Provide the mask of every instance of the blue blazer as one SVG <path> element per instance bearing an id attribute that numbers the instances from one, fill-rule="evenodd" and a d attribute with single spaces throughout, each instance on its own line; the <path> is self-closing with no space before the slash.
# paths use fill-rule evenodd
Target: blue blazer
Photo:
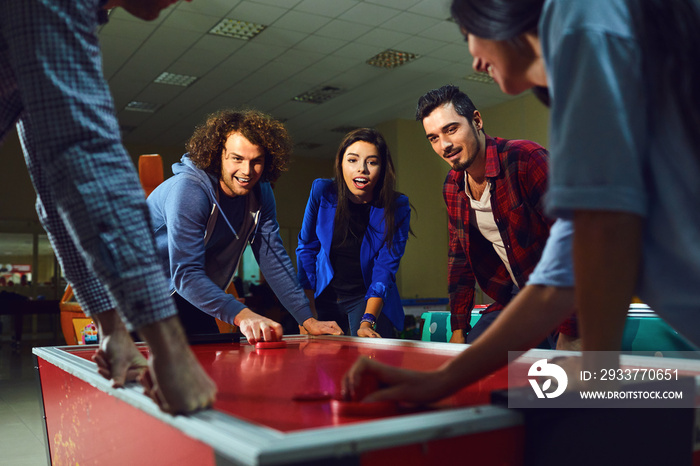
<path id="1" fill-rule="evenodd" d="M 408 236 L 410 219 L 410 208 L 407 196 L 402 195 L 396 199 L 397 207 L 395 216 L 398 227 L 394 236 L 391 251 L 387 248 L 384 242 L 385 228 L 384 209 L 371 207 L 369 222 L 361 247 L 361 267 L 367 291 L 365 298 L 380 297 L 384 302 L 382 311 L 397 329 L 402 330 L 404 322 L 404 312 L 396 285 L 395 278 Z M 333 179 L 317 179 L 313 183 L 296 249 L 299 281 L 303 288 L 315 291 L 314 297 L 318 297 L 329 284 L 334 274 L 330 261 L 330 253 L 333 234 L 334 219 L 337 206 L 337 194 L 333 185 Z"/>

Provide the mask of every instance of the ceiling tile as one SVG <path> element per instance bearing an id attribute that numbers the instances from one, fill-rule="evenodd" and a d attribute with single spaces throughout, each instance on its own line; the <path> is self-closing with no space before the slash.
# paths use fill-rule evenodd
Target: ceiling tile
<path id="1" fill-rule="evenodd" d="M 309 34 L 313 33 L 325 25 L 330 21 L 330 18 L 314 14 L 295 11 L 290 11 L 273 23 L 274 27 L 282 28 Z"/>
<path id="2" fill-rule="evenodd" d="M 244 0 L 231 10 L 227 16 L 228 18 L 247 21 L 265 25 L 270 25 L 287 12 L 286 9 L 268 5 L 259 4 Z"/>
<path id="3" fill-rule="evenodd" d="M 268 27 L 262 31 L 259 35 L 253 39 L 256 43 L 281 47 L 291 47 L 307 37 L 306 34 L 288 29 L 284 29 L 277 27 Z"/>
<path id="4" fill-rule="evenodd" d="M 177 6 L 177 11 L 186 11 L 223 18 L 235 7 L 240 3 L 238 0 L 197 0 L 190 2 L 186 2 L 180 1 Z"/>
<path id="5" fill-rule="evenodd" d="M 450 2 L 445 0 L 423 0 L 407 10 L 411 12 L 427 16 L 444 20 L 451 17 L 450 8 Z"/>
<path id="6" fill-rule="evenodd" d="M 256 3 L 278 6 L 286 8 L 292 8 L 300 2 L 300 0 L 251 0 Z"/>
<path id="7" fill-rule="evenodd" d="M 99 29 L 99 35 L 102 41 L 107 41 L 125 38 L 142 41 L 146 40 L 153 32 L 156 28 L 157 24 L 141 21 L 130 21 L 122 19 L 110 17 L 109 21 Z"/>
<path id="8" fill-rule="evenodd" d="M 271 114 L 276 118 L 281 119 L 286 119 L 288 120 L 309 110 L 309 104 L 304 103 L 290 100 L 285 102 L 271 110 Z"/>
<path id="9" fill-rule="evenodd" d="M 384 49 L 391 48 L 395 48 L 396 44 L 400 43 L 411 37 L 410 35 L 395 31 L 392 31 L 380 28 L 376 28 L 355 40 L 358 43 L 380 47 Z M 407 50 L 405 51 L 414 52 L 411 50 Z M 367 57 L 368 59 L 372 57 Z"/>
<path id="10" fill-rule="evenodd" d="M 168 71 L 184 74 L 199 76 L 201 77 L 220 64 L 235 52 L 246 44 L 245 41 L 212 35 L 205 35 L 188 50 L 184 53 L 170 66 Z"/>
<path id="11" fill-rule="evenodd" d="M 221 19 L 217 16 L 213 16 L 178 10 L 174 10 L 163 22 L 161 26 L 202 33 L 202 35 L 208 33 Z"/>
<path id="12" fill-rule="evenodd" d="M 191 3 L 181 1 L 173 8 L 166 9 L 156 22 L 143 22 L 116 8 L 111 15 L 109 23 L 99 29 L 104 55 L 104 69 L 109 81 L 122 124 L 138 127 L 126 135 L 125 140 L 131 143 L 179 144 L 189 138 L 195 125 L 201 122 L 207 114 L 225 107 L 239 107 L 244 104 L 253 105 L 281 118 L 286 118 L 296 140 L 323 144 L 319 149 L 303 150 L 305 156 L 332 157 L 342 136 L 329 130 L 340 125 L 369 126 L 396 118 L 412 119 L 416 99 L 427 90 L 453 82 L 475 96 L 481 109 L 511 99 L 494 86 L 465 81 L 472 60 L 455 24 L 446 20 L 449 16 L 447 0 L 197 0 Z M 266 29 L 250 42 L 208 35 L 209 27 L 224 18 L 234 18 L 268 25 Z M 401 67 L 389 70 L 366 65 L 367 59 L 389 48 L 419 54 L 419 58 Z M 340 87 L 344 93 L 320 105 L 290 101 L 293 96 L 325 85 Z M 163 71 L 200 77 L 187 88 L 179 88 L 151 83 Z M 121 111 L 128 102 L 137 98 L 163 104 L 153 115 Z"/>
<path id="13" fill-rule="evenodd" d="M 121 69 L 128 60 L 138 49 L 143 43 L 139 40 L 126 37 L 118 41 L 110 40 L 102 40 L 103 73 L 107 79 L 111 79 L 118 70 Z"/>
<path id="14" fill-rule="evenodd" d="M 325 0 L 302 0 L 294 9 L 301 12 L 307 12 L 317 14 L 334 18 L 339 16 L 346 11 L 358 4 L 358 0 L 335 0 L 331 1 Z"/>
<path id="15" fill-rule="evenodd" d="M 136 17 L 129 13 L 124 9 L 120 7 L 117 7 L 109 10 L 109 20 L 117 19 L 143 23 L 144 21 Z M 154 27 L 156 27 L 175 9 L 175 5 L 171 5 L 160 12 L 160 15 L 155 19 L 151 21 L 147 22 Z"/>
<path id="16" fill-rule="evenodd" d="M 367 3 L 370 3 L 402 10 L 405 10 L 420 2 L 420 0 L 363 0 Z"/>
<path id="17" fill-rule="evenodd" d="M 140 102 L 145 102 L 158 104 L 162 106 L 175 99 L 178 95 L 182 93 L 185 88 L 178 86 L 169 85 L 157 83 L 151 83 L 140 92 L 132 99 Z"/>
<path id="18" fill-rule="evenodd" d="M 398 50 L 410 52 L 422 55 L 428 54 L 439 48 L 446 46 L 448 43 L 440 41 L 413 36 L 402 42 L 396 44 L 396 49 Z"/>
<path id="19" fill-rule="evenodd" d="M 367 33 L 373 29 L 371 27 L 352 22 L 337 20 L 333 20 L 314 33 L 316 35 L 338 39 L 346 41 L 351 41 Z"/>
<path id="20" fill-rule="evenodd" d="M 468 51 L 467 43 L 459 44 L 450 43 L 439 48 L 430 53 L 430 56 L 436 58 L 471 65 L 471 57 Z"/>
<path id="21" fill-rule="evenodd" d="M 347 43 L 341 40 L 313 35 L 311 35 L 294 46 L 295 49 L 306 51 L 310 51 L 325 54 L 329 54 L 342 47 Z"/>
<path id="22" fill-rule="evenodd" d="M 309 82 L 324 83 L 330 79 L 343 73 L 352 68 L 360 66 L 366 66 L 362 61 L 355 59 L 344 57 L 329 56 L 312 65 L 307 67 L 294 76 L 297 78 Z"/>
<path id="23" fill-rule="evenodd" d="M 319 61 L 328 56 L 317 52 L 305 51 L 293 48 L 288 50 L 282 55 L 277 58 L 275 62 L 286 64 L 293 66 L 308 66 Z"/>
<path id="24" fill-rule="evenodd" d="M 334 52 L 334 55 L 344 57 L 356 58 L 364 61 L 368 60 L 375 55 L 385 50 L 385 47 L 381 45 L 371 45 L 361 44 L 357 42 L 352 42 Z"/>
<path id="25" fill-rule="evenodd" d="M 399 14 L 401 12 L 395 9 L 364 3 L 360 3 L 355 6 L 341 15 L 340 18 L 342 19 L 372 26 L 378 26 Z"/>
<path id="26" fill-rule="evenodd" d="M 403 12 L 383 23 L 382 28 L 390 29 L 396 31 L 404 32 L 412 34 L 417 34 L 441 22 L 437 19 L 431 18 L 413 13 Z"/>
<path id="27" fill-rule="evenodd" d="M 427 29 L 419 33 L 419 35 L 427 38 L 452 42 L 465 41 L 457 25 L 451 21 L 442 21 L 442 22 Z"/>

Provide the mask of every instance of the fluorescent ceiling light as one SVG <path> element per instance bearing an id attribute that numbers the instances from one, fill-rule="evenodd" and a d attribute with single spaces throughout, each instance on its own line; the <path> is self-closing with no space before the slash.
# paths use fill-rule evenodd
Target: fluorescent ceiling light
<path id="1" fill-rule="evenodd" d="M 382 68 L 394 68 L 405 64 L 419 57 L 419 55 L 414 53 L 398 51 L 392 49 L 388 49 L 380 53 L 369 59 L 366 63 L 370 65 Z"/>
<path id="2" fill-rule="evenodd" d="M 178 74 L 167 72 L 163 72 L 153 81 L 156 83 L 166 84 L 187 87 L 198 79 L 198 77 Z"/>
<path id="3" fill-rule="evenodd" d="M 140 112 L 153 113 L 159 108 L 158 104 L 136 101 L 130 101 L 125 108 L 125 110 L 134 111 Z"/>
<path id="4" fill-rule="evenodd" d="M 475 72 L 471 74 L 464 77 L 464 79 L 481 83 L 488 84 L 493 84 L 496 82 L 489 75 L 488 73 L 484 72 Z"/>
<path id="5" fill-rule="evenodd" d="M 323 103 L 343 93 L 344 91 L 338 87 L 330 86 L 323 86 L 321 88 L 303 93 L 294 97 L 292 100 L 300 102 L 319 104 Z"/>
<path id="6" fill-rule="evenodd" d="M 235 19 L 224 19 L 208 32 L 211 34 L 219 35 L 244 40 L 250 40 L 265 29 L 266 25 L 259 24 Z"/>

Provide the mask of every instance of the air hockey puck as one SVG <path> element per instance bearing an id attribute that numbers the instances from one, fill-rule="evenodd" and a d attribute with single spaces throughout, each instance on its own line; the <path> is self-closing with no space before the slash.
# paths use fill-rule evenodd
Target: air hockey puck
<path id="1" fill-rule="evenodd" d="M 354 417 L 375 417 L 392 415 L 397 413 L 398 409 L 397 403 L 393 401 L 365 402 L 343 401 L 345 400 L 331 399 L 331 409 L 334 414 L 339 416 Z"/>
<path id="2" fill-rule="evenodd" d="M 279 349 L 286 348 L 288 344 L 284 341 L 260 341 L 255 344 L 255 348 L 258 349 Z"/>

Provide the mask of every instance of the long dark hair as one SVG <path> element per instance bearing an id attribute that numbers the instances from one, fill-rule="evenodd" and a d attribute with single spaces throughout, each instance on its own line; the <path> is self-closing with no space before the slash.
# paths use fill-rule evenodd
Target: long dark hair
<path id="1" fill-rule="evenodd" d="M 698 108 L 700 100 L 700 24 L 700 8 L 695 0 L 628 0 L 633 26 L 642 54 L 642 72 L 646 80 L 649 99 L 649 116 L 657 109 L 677 108 L 681 112 L 685 134 L 694 145 L 696 157 L 700 158 L 700 115 Z M 452 0 L 451 14 L 463 30 L 482 38 L 496 40 L 513 40 L 527 32 L 536 31 L 545 0 Z"/>
<path id="2" fill-rule="evenodd" d="M 337 151 L 335 161 L 335 177 L 334 182 L 338 199 L 334 223 L 334 228 L 344 232 L 343 242 L 349 233 L 349 223 L 350 217 L 349 204 L 350 192 L 344 180 L 342 164 L 345 153 L 349 146 L 359 141 L 370 143 L 376 147 L 380 160 L 380 175 L 373 194 L 372 206 L 384 209 L 385 231 L 384 243 L 391 249 L 394 235 L 397 231 L 396 216 L 397 199 L 402 193 L 395 191 L 396 179 L 394 166 L 389 149 L 384 138 L 377 130 L 370 128 L 358 128 L 345 135 Z"/>

